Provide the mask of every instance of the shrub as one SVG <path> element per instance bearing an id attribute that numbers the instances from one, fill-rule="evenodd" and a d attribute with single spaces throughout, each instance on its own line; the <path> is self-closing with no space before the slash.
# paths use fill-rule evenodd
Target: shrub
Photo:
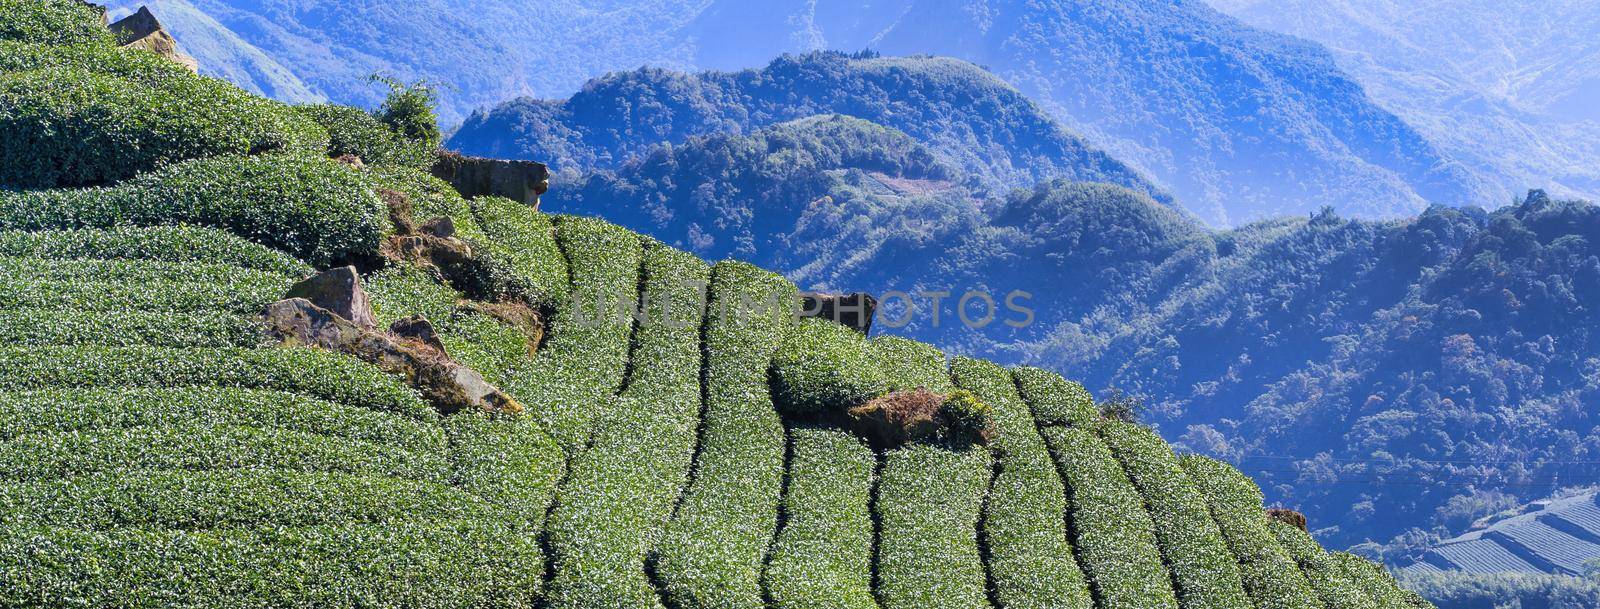
<path id="1" fill-rule="evenodd" d="M 980 448 L 957 450 L 922 444 L 914 444 L 887 452 L 882 467 L 875 512 L 880 527 L 876 561 L 876 596 L 883 609 L 986 609 L 990 606 L 987 595 L 984 564 L 977 537 L 977 528 L 992 469 L 988 451 Z"/>
<path id="2" fill-rule="evenodd" d="M 786 489 L 782 504 L 784 518 L 764 574 L 765 591 L 774 609 L 877 609 L 871 588 L 872 574 L 873 521 L 869 509 L 877 458 L 871 449 L 848 432 L 833 429 L 800 427 L 791 430 Z"/>
<path id="3" fill-rule="evenodd" d="M 1376 609 L 1377 605 L 1344 572 L 1323 550 L 1308 533 L 1292 525 L 1272 519 L 1268 524 L 1276 538 L 1298 565 L 1320 597 L 1327 609 Z"/>
<path id="4" fill-rule="evenodd" d="M 1082 572 L 1072 558 L 1074 553 L 1065 527 L 1066 499 L 1062 480 L 1028 410 L 1016 392 L 1010 373 L 996 364 L 960 356 L 952 361 L 951 375 L 958 386 L 973 393 L 992 408 L 998 438 L 991 446 L 998 466 L 985 507 L 981 533 L 988 549 L 987 563 L 997 599 L 1006 608 L 1088 606 L 1093 604 Z"/>
<path id="5" fill-rule="evenodd" d="M 1414 593 L 1402 588 L 1394 577 L 1377 564 L 1355 555 L 1342 552 L 1329 553 L 1328 558 L 1345 577 L 1364 593 L 1378 609 L 1431 609 L 1432 605 Z"/>
<path id="6" fill-rule="evenodd" d="M 377 113 L 377 118 L 400 135 L 416 142 L 430 152 L 438 148 L 442 140 L 435 111 L 437 100 L 435 91 L 425 84 L 419 83 L 408 86 L 394 79 L 377 78 L 390 88 L 390 92 Z"/>
<path id="7" fill-rule="evenodd" d="M 288 391 L 350 405 L 403 414 L 430 421 L 438 415 L 412 390 L 368 364 L 340 354 L 314 349 L 290 348 L 260 349 L 193 349 L 85 347 L 0 347 L 0 391 L 22 390 L 92 388 L 146 388 L 205 386 Z"/>
<path id="8" fill-rule="evenodd" d="M 71 45 L 86 44 L 109 45 L 115 41 L 103 22 L 103 9 L 77 0 L 0 0 L 0 14 L 6 15 L 6 19 L 0 22 L 0 39 L 20 41 L 28 43 L 54 45 Z"/>
<path id="9" fill-rule="evenodd" d="M 41 259 L 85 259 L 108 260 L 126 259 L 178 263 L 209 262 L 281 274 L 296 279 L 310 275 L 312 268 L 288 255 L 216 229 L 185 226 L 163 226 L 53 231 L 0 231 L 0 255 Z"/>
<path id="10" fill-rule="evenodd" d="M 48 67 L 0 74 L 0 186 L 19 188 L 51 188 L 101 185 L 120 181 L 174 162 L 225 155 L 252 155 L 278 151 L 324 152 L 329 140 L 323 128 L 283 104 L 257 97 L 221 80 L 197 76 L 178 66 L 159 68 L 143 63 L 117 74 L 78 67 Z M 71 59 L 46 60 L 70 63 Z"/>
<path id="11" fill-rule="evenodd" d="M 775 533 L 784 457 L 784 428 L 768 392 L 768 362 L 791 320 L 788 309 L 775 309 L 767 303 L 792 302 L 797 288 L 779 276 L 742 263 L 724 261 L 714 266 L 704 338 L 704 366 L 705 400 L 699 444 L 691 482 L 659 547 L 657 568 L 667 602 L 676 607 L 760 608 L 763 604 L 760 577 L 763 557 Z"/>
<path id="12" fill-rule="evenodd" d="M 107 282 L 81 280 L 59 281 L 32 279 L 0 279 L 0 308 L 18 309 L 25 308 L 86 311 L 108 314 L 132 310 L 171 312 L 230 312 L 244 314 L 259 312 L 265 305 L 280 299 L 288 284 L 285 280 L 256 283 L 242 282 L 236 286 L 212 283 L 194 283 L 183 281 Z"/>
<path id="13" fill-rule="evenodd" d="M 445 433 L 431 422 L 380 411 L 276 391 L 197 387 L 138 389 L 78 389 L 0 392 L 0 440 L 31 434 L 182 425 L 191 426 L 243 426 L 291 430 L 397 447 L 418 453 L 441 452 L 445 449 Z"/>
<path id="14" fill-rule="evenodd" d="M 291 282 L 284 275 L 236 267 L 231 265 L 190 262 L 177 263 L 139 260 L 59 260 L 0 256 L 0 276 L 17 279 L 37 279 L 57 281 L 91 280 L 101 282 L 146 282 L 157 281 L 251 285 L 258 284 L 278 285 L 287 290 Z"/>
<path id="15" fill-rule="evenodd" d="M 1154 526 L 1141 498 L 1107 446 L 1089 431 L 1075 428 L 1052 427 L 1042 431 L 1068 490 L 1069 519 L 1079 559 L 1100 607 L 1107 609 L 1175 609 L 1178 604 L 1154 534 Z"/>
<path id="16" fill-rule="evenodd" d="M 378 476 L 329 472 L 299 472 L 283 470 L 165 471 L 138 470 L 101 472 L 58 479 L 0 485 L 0 527 L 62 527 L 91 530 L 126 528 L 158 528 L 196 531 L 229 528 L 301 527 L 321 524 L 402 523 L 435 519 L 498 519 L 499 509 L 478 498 L 442 484 Z"/>
<path id="17" fill-rule="evenodd" d="M 1236 562 L 1211 515 L 1204 495 L 1184 470 L 1169 446 L 1153 430 L 1134 424 L 1109 421 L 1099 427 L 1101 438 L 1121 463 L 1124 471 L 1143 498 L 1163 557 L 1178 595 L 1180 605 L 1186 609 L 1249 609 L 1253 606 L 1243 587 Z"/>
<path id="18" fill-rule="evenodd" d="M 492 316 L 475 311 L 461 310 L 445 319 L 439 326 L 440 338 L 450 356 L 459 363 L 480 373 L 491 383 L 497 386 L 504 385 L 511 376 L 526 368 L 530 362 L 529 337 L 524 330 L 506 323 Z"/>
<path id="19" fill-rule="evenodd" d="M 687 479 L 693 456 L 701 406 L 700 339 L 709 266 L 693 256 L 655 243 L 644 249 L 643 291 L 650 323 L 641 323 L 635 331 L 631 357 L 634 362 L 624 391 L 611 415 L 597 422 L 592 445 L 572 462 L 570 477 L 562 489 L 548 526 L 555 571 L 547 596 L 550 607 L 649 607 L 660 602 L 645 572 L 646 559 Z"/>
<path id="20" fill-rule="evenodd" d="M 911 390 L 922 388 L 938 393 L 949 393 L 955 389 L 948 374 L 945 355 L 937 349 L 927 344 L 903 338 L 890 336 L 880 336 L 870 340 L 870 353 L 885 375 L 892 390 Z"/>
<path id="21" fill-rule="evenodd" d="M 637 302 L 642 244 L 636 234 L 599 220 L 565 216 L 558 224 L 557 240 L 573 271 L 571 288 L 572 302 L 557 311 L 550 324 L 545 342 L 531 366 L 513 377 L 505 389 L 529 408 L 530 415 L 571 454 L 579 452 L 588 441 L 594 421 L 606 411 L 624 382 L 632 323 L 631 311 Z"/>
<path id="22" fill-rule="evenodd" d="M 91 532 L 56 529 L 0 529 L 0 607 L 126 606 L 138 600 L 144 605 L 186 609 L 225 607 L 403 607 L 422 609 L 473 607 L 531 609 L 539 586 L 537 537 L 515 522 L 496 519 L 341 525 L 190 532 L 131 529 Z"/>
<path id="23" fill-rule="evenodd" d="M 325 158 L 289 155 L 247 157 L 221 157 L 183 163 L 135 179 L 114 188 L 17 192 L 0 192 L 0 228 L 25 230 L 190 224 L 225 229 L 248 240 L 291 253 L 320 268 L 373 256 L 387 228 L 387 211 L 374 193 L 367 177 L 351 168 Z"/>
<path id="24" fill-rule="evenodd" d="M 1307 609 L 1320 606 L 1320 600 L 1289 554 L 1271 533 L 1259 488 L 1246 476 L 1224 463 L 1196 455 L 1188 455 L 1181 459 L 1182 465 L 1206 496 L 1210 511 L 1236 559 L 1245 588 L 1259 609 Z"/>
<path id="25" fill-rule="evenodd" d="M 868 342 L 858 331 L 828 320 L 813 317 L 802 319 L 787 334 L 772 359 L 773 396 L 785 413 L 798 415 L 838 412 L 863 403 L 888 391 L 889 382 L 870 356 Z"/>
<path id="26" fill-rule="evenodd" d="M 1051 426 L 1066 425 L 1092 428 L 1098 424 L 1100 419 L 1093 397 L 1081 384 L 1068 381 L 1056 373 L 1034 367 L 1019 367 L 1012 370 L 1020 395 L 1028 404 L 1040 426 Z"/>
<path id="27" fill-rule="evenodd" d="M 989 443 L 997 434 L 994 409 L 984 402 L 974 393 L 962 390 L 950 393 L 939 408 L 939 414 L 946 426 L 950 444 L 957 447 Z"/>
<path id="28" fill-rule="evenodd" d="M 241 347 L 262 346 L 267 338 L 258 323 L 233 314 L 225 313 L 186 313 L 121 311 L 113 315 L 44 309 L 0 309 L 0 343 L 31 346 L 70 345 L 185 347 L 220 346 Z"/>
<path id="29" fill-rule="evenodd" d="M 387 327 L 397 320 L 411 315 L 421 315 L 432 322 L 440 323 L 451 318 L 462 296 L 453 289 L 437 280 L 431 271 L 411 263 L 396 263 L 369 275 L 363 281 L 377 323 L 383 327 Z"/>
<path id="30" fill-rule="evenodd" d="M 499 197 L 480 197 L 471 202 L 472 213 L 488 238 L 482 243 L 492 259 L 502 267 L 506 277 L 498 279 L 535 303 L 547 306 L 566 304 L 569 283 L 567 261 L 556 241 L 554 225 L 549 217 L 523 204 Z"/>
<path id="31" fill-rule="evenodd" d="M 430 142 L 410 139 L 393 130 L 390 126 L 367 112 L 357 108 L 336 104 L 317 104 L 294 107 L 298 111 L 328 131 L 330 142 L 327 152 L 330 157 L 353 155 L 372 165 L 392 165 L 425 169 L 434 162 L 438 140 Z"/>
<path id="32" fill-rule="evenodd" d="M 225 426 L 171 426 L 58 432 L 17 436 L 0 447 L 0 479 L 16 481 L 40 480 L 91 473 L 146 469 L 226 470 L 239 469 L 277 469 L 312 472 L 323 471 L 392 476 L 430 482 L 448 481 L 448 465 L 440 454 L 410 452 L 403 449 L 288 430 Z"/>

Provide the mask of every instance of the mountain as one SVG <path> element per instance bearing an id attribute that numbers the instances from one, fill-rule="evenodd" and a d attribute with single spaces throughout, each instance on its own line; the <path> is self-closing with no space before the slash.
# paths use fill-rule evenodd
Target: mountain
<path id="1" fill-rule="evenodd" d="M 590 78 L 647 65 L 681 71 L 710 68 L 736 71 L 766 64 L 784 52 L 873 50 L 899 56 L 934 54 L 967 60 L 989 68 L 1086 139 L 1154 179 L 1158 186 L 1214 226 L 1232 225 L 1279 214 L 1307 214 L 1329 204 L 1357 216 L 1392 216 L 1418 212 L 1430 204 L 1504 203 L 1507 186 L 1448 156 L 1411 126 L 1371 101 L 1323 49 L 1293 38 L 1251 29 L 1197 1 L 1038 2 L 995 0 L 973 3 L 938 0 L 778 0 L 763 2 L 684 0 L 645 3 L 491 2 L 336 3 L 312 6 L 284 1 L 188 0 L 204 13 L 296 69 L 300 78 L 337 101 L 370 107 L 381 93 L 365 82 L 375 72 L 440 84 L 444 118 L 453 123 L 474 110 L 518 97 L 559 98 L 574 94 Z M 517 113 L 526 102 L 515 102 L 504 110 Z"/>
<path id="2" fill-rule="evenodd" d="M 327 95 L 304 81 L 291 69 L 185 0 L 154 0 L 150 2 L 119 1 L 106 4 L 113 19 L 130 14 L 142 6 L 148 6 L 181 41 L 182 50 L 198 60 L 203 74 L 229 81 L 252 93 L 291 103 L 314 103 L 327 101 Z"/>
<path id="3" fill-rule="evenodd" d="M 824 317 L 794 315 L 799 290 L 784 277 L 740 261 L 710 262 L 594 217 L 554 216 L 500 196 L 463 197 L 408 154 L 347 154 L 437 144 L 433 113 L 416 90 L 396 90 L 380 114 L 327 106 L 294 107 L 266 100 L 137 48 L 119 48 L 94 7 L 75 0 L 0 2 L 0 173 L 0 502 L 0 605 L 35 607 L 565 607 L 1132 608 L 1322 606 L 1324 596 L 1369 606 L 1429 608 L 1374 562 L 1320 548 L 1291 513 L 1268 512 L 1252 480 L 1220 461 L 1176 453 L 1150 429 L 1104 414 L 1083 388 L 1051 372 L 947 355 L 931 344 L 865 332 Z M 905 136 L 837 118 L 788 126 L 797 133 L 871 136 L 886 145 L 906 145 Z M 941 176 L 925 150 L 845 162 L 935 179 Z"/>
<path id="4" fill-rule="evenodd" d="M 745 133 L 771 124 L 823 114 L 844 114 L 900 130 L 929 146 L 933 154 L 961 168 L 960 181 L 999 191 L 1058 177 L 1082 181 L 1114 182 L 1171 201 L 1135 171 L 1084 142 L 1011 87 L 974 65 L 950 59 L 853 57 L 827 52 L 779 58 L 760 70 L 686 74 L 656 69 L 614 74 L 592 81 L 570 99 L 559 101 L 521 99 L 472 116 L 447 142 L 447 147 L 467 153 L 507 158 L 545 158 L 560 175 L 576 176 L 597 169 L 613 167 L 661 143 L 681 143 L 691 136 Z"/>
<path id="5" fill-rule="evenodd" d="M 1329 48 L 1340 65 L 1361 83 L 1380 105 L 1398 114 L 1446 151 L 1481 174 L 1503 192 L 1502 200 L 1534 183 L 1559 196 L 1595 197 L 1600 189 L 1600 114 L 1589 101 L 1600 91 L 1600 71 L 1593 68 L 1600 46 L 1587 32 L 1600 28 L 1600 9 L 1590 2 L 1490 3 L 1450 0 L 1419 5 L 1383 0 L 1341 0 L 1325 2 L 1258 2 L 1254 0 L 1213 0 L 1214 6 L 1256 27 L 1303 37 Z"/>

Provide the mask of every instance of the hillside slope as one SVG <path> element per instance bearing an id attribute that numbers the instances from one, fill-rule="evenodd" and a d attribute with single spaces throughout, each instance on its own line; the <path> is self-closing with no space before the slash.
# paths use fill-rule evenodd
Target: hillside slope
<path id="1" fill-rule="evenodd" d="M 0 606 L 323 607 L 1102 607 L 1322 607 L 1322 597 L 1425 608 L 1375 565 L 1322 550 L 1267 518 L 1257 486 L 1230 466 L 1196 456 L 1179 457 L 1146 428 L 1102 419 L 1083 389 L 1049 372 L 946 356 L 931 346 L 792 315 L 795 285 L 743 262 L 709 263 L 597 219 L 544 214 L 502 198 L 463 199 L 411 166 L 377 163 L 362 168 L 325 158 L 362 134 L 381 139 L 383 117 L 300 123 L 283 112 L 327 115 L 260 102 L 241 112 L 239 95 L 156 58 L 113 48 L 95 13 L 75 0 L 0 5 L 17 19 L 0 26 L 0 149 L 15 150 L 22 120 L 91 137 L 53 143 L 82 152 L 64 165 L 45 155 L 0 155 L 0 261 L 6 268 L 0 319 Z M 39 82 L 96 88 L 70 100 L 108 114 L 149 96 L 171 96 L 194 128 L 171 131 L 123 121 L 84 121 L 82 108 L 41 105 Z M 349 292 L 292 289 L 301 278 L 348 262 L 360 265 L 371 311 Z M 91 165 L 135 154 L 87 146 L 115 136 L 167 157 L 118 179 Z M 232 119 L 269 138 L 293 127 L 282 148 L 231 152 Z M 494 386 L 496 401 L 441 390 L 475 378 Z M 17 183 L 18 176 L 97 187 L 40 189 Z M 898 413 L 930 417 L 896 426 Z"/>
<path id="2" fill-rule="evenodd" d="M 1117 183 L 1170 201 L 1134 170 L 1083 141 L 1010 86 L 975 65 L 943 58 L 853 58 L 835 52 L 781 57 L 762 69 L 688 74 L 655 69 L 613 74 L 590 82 L 568 100 L 520 99 L 472 116 L 446 145 L 465 153 L 507 158 L 545 158 L 558 173 L 574 176 L 594 170 L 612 168 L 662 143 L 679 144 L 694 136 L 741 135 L 772 124 L 823 114 L 844 114 L 903 131 L 961 170 L 961 182 L 999 192 L 1053 178 Z"/>

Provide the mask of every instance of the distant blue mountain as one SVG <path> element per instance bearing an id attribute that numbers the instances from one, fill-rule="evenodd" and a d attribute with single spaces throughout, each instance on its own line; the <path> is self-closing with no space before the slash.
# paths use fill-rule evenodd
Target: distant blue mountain
<path id="1" fill-rule="evenodd" d="M 286 66 L 315 93 L 370 107 L 382 92 L 365 81 L 374 72 L 440 84 L 446 122 L 462 121 L 471 111 L 518 97 L 564 98 L 600 74 L 650 65 L 678 70 L 763 67 L 781 52 L 873 49 L 889 55 L 937 54 L 968 60 L 991 69 L 1096 146 L 1138 169 L 1208 223 L 1221 226 L 1279 214 L 1306 214 L 1328 205 L 1361 217 L 1416 213 L 1428 204 L 1503 204 L 1504 181 L 1455 162 L 1396 116 L 1371 103 L 1360 86 L 1340 71 L 1326 52 L 1306 42 L 1249 28 L 1197 1 L 1112 0 L 1092 2 L 908 0 L 671 0 L 650 3 L 532 0 L 303 3 L 289 0 L 162 0 L 186 3 Z M 175 13 L 177 37 L 205 31 Z"/>

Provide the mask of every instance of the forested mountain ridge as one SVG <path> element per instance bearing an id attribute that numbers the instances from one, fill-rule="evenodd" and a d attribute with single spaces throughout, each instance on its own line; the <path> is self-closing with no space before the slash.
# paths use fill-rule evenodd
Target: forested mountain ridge
<path id="1" fill-rule="evenodd" d="M 1065 128 L 1013 88 L 973 64 L 944 58 L 878 58 L 824 52 L 778 58 L 762 69 L 687 74 L 655 69 L 612 74 L 592 81 L 570 99 L 559 101 L 521 99 L 472 116 L 446 144 L 465 153 L 500 157 L 544 159 L 559 174 L 571 176 L 618 165 L 662 143 L 681 143 L 691 136 L 747 133 L 768 125 L 823 114 L 844 114 L 897 129 L 926 144 L 933 153 L 961 170 L 959 180 L 977 188 L 1000 192 L 1053 178 L 1117 183 L 1171 201 L 1136 171 L 1092 146 Z"/>

